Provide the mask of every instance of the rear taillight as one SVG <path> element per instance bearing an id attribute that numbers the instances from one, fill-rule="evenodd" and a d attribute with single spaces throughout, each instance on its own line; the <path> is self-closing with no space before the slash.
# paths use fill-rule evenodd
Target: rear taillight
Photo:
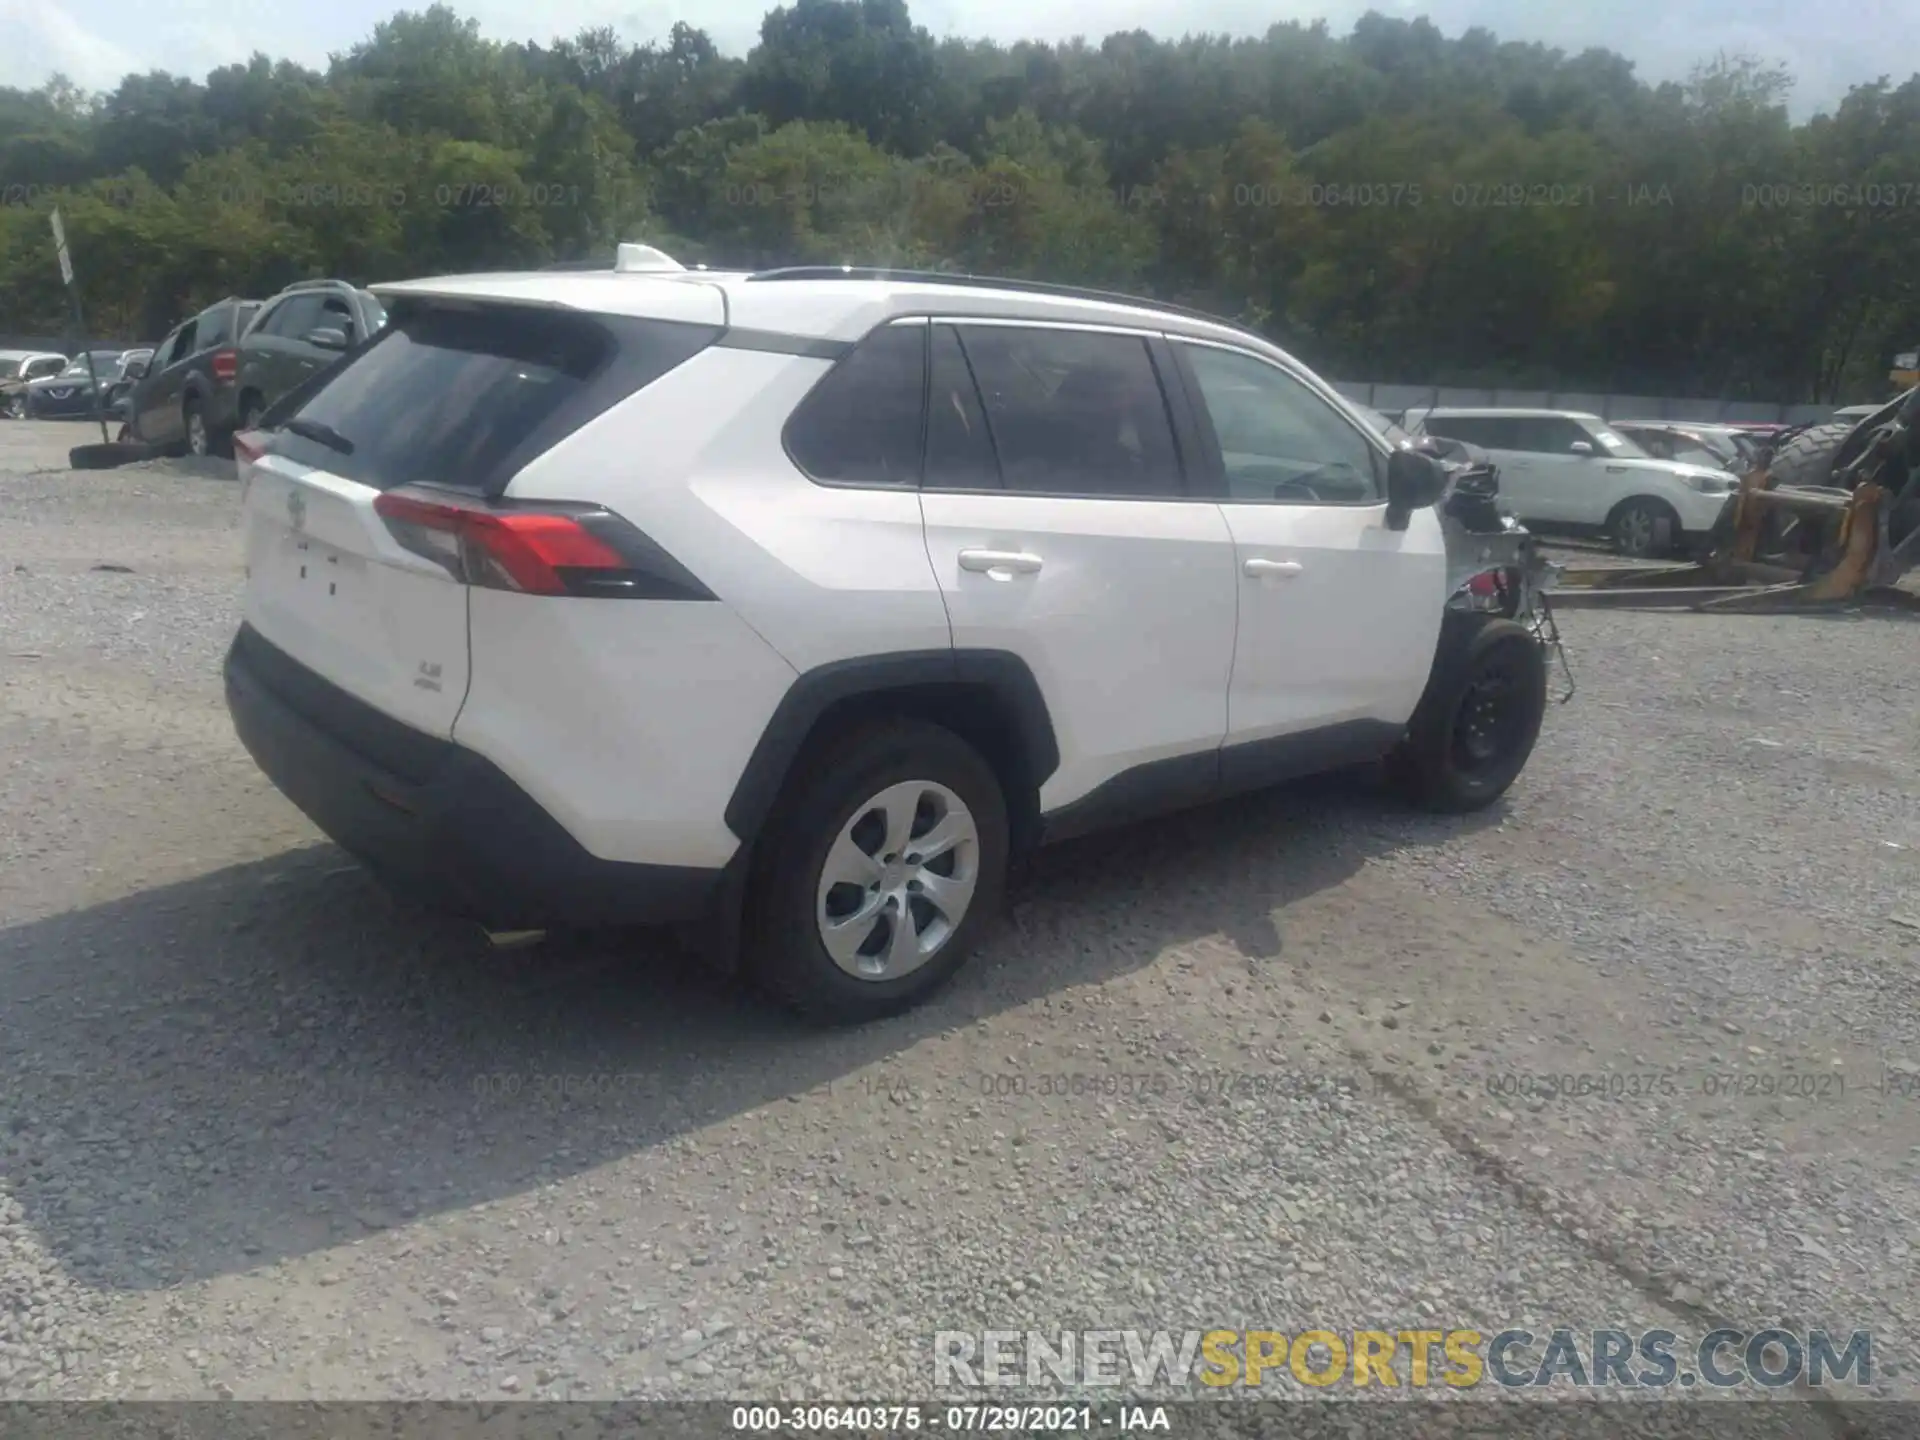
<path id="1" fill-rule="evenodd" d="M 1468 582 L 1468 589 L 1473 595 L 1485 597 L 1498 595 L 1501 587 L 1499 574 L 1495 571 L 1487 571 L 1472 576 Z"/>
<path id="2" fill-rule="evenodd" d="M 454 497 L 388 490 L 375 499 L 374 508 L 398 543 L 410 552 L 434 561 L 463 583 L 483 588 L 535 595 L 615 598 L 712 599 L 710 592 L 629 523 L 601 507 L 567 503 L 491 506 Z"/>
<path id="3" fill-rule="evenodd" d="M 224 383 L 232 381 L 237 374 L 238 364 L 237 350 L 229 349 L 215 351 L 210 358 L 210 371 L 216 379 Z"/>

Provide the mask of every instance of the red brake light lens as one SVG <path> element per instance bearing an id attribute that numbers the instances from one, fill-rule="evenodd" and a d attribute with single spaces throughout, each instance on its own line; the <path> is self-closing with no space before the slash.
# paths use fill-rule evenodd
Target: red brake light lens
<path id="1" fill-rule="evenodd" d="M 1468 589 L 1473 595 L 1485 597 L 1497 595 L 1500 590 L 1498 572 L 1488 571 L 1472 576 L 1468 583 Z"/>
<path id="2" fill-rule="evenodd" d="M 222 349 L 214 353 L 210 359 L 211 372 L 218 381 L 231 382 L 237 374 L 238 362 L 237 351 L 230 349 Z"/>
<path id="3" fill-rule="evenodd" d="M 631 582 L 622 590 L 620 578 L 632 571 L 632 560 L 596 531 L 625 525 L 606 512 L 589 508 L 496 509 L 387 491 L 378 496 L 373 507 L 402 546 L 441 565 L 458 581 L 485 588 L 546 596 L 631 593 Z"/>

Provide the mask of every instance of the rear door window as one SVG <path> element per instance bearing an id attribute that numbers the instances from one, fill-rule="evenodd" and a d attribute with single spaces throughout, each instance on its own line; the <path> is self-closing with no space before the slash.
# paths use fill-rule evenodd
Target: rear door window
<path id="1" fill-rule="evenodd" d="M 1498 444 L 1491 437 L 1491 422 L 1481 417 L 1429 416 L 1422 423 L 1424 433 L 1486 447 Z"/>
<path id="2" fill-rule="evenodd" d="M 1168 498 L 1185 493 L 1180 462 L 1163 391 L 1145 340 L 1137 335 L 1033 327 L 968 324 L 959 329 L 961 341 L 980 393 L 1006 489 L 1050 495 L 1119 498 Z"/>
<path id="3" fill-rule="evenodd" d="M 1519 448 L 1528 452 L 1569 456 L 1574 453 L 1572 448 L 1575 443 L 1582 442 L 1592 446 L 1594 441 L 1578 424 L 1563 417 L 1553 416 L 1522 417 L 1517 421 Z"/>
<path id="4" fill-rule="evenodd" d="M 591 316 L 499 304 L 469 308 L 415 302 L 398 306 L 383 334 L 309 392 L 295 392 L 268 414 L 275 453 L 379 489 L 417 483 L 497 497 L 527 462 L 608 409 L 706 348 L 720 333 L 715 327 L 629 317 Z"/>
<path id="5" fill-rule="evenodd" d="M 945 325 L 935 327 L 932 337 L 926 460 L 924 483 L 927 488 L 946 490 L 991 490 L 1001 488 L 1000 473 L 985 414 L 968 364 L 955 330 Z"/>

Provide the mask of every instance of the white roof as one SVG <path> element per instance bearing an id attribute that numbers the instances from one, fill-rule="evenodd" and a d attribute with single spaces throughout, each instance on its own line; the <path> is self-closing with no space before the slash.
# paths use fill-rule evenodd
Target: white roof
<path id="1" fill-rule="evenodd" d="M 968 284 L 859 276 L 754 280 L 745 272 L 650 268 L 625 271 L 547 271 L 434 277 L 369 287 L 383 302 L 408 295 L 517 302 L 594 313 L 680 320 L 817 339 L 854 341 L 893 316 L 923 314 L 959 317 L 996 317 L 1135 328 L 1230 343 L 1291 361 L 1285 352 L 1244 330 L 1155 308 L 1151 301 L 1104 300 L 1021 289 L 995 289 L 990 279 Z"/>

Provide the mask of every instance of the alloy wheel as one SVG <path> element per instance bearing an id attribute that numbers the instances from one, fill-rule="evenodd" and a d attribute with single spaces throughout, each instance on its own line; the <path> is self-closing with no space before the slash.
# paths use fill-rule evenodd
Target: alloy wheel
<path id="1" fill-rule="evenodd" d="M 893 981 L 928 964 L 959 929 L 972 901 L 979 876 L 980 844 L 977 822 L 962 800 L 948 787 L 929 781 L 908 781 L 889 786 L 853 809 L 827 853 L 817 887 L 816 918 L 819 939 L 836 965 L 847 974 L 866 981 Z"/>
<path id="2" fill-rule="evenodd" d="M 1651 511 L 1641 506 L 1631 506 L 1620 515 L 1616 523 L 1616 534 L 1621 552 L 1632 557 L 1643 557 L 1651 554 L 1655 546 L 1657 519 Z"/>

